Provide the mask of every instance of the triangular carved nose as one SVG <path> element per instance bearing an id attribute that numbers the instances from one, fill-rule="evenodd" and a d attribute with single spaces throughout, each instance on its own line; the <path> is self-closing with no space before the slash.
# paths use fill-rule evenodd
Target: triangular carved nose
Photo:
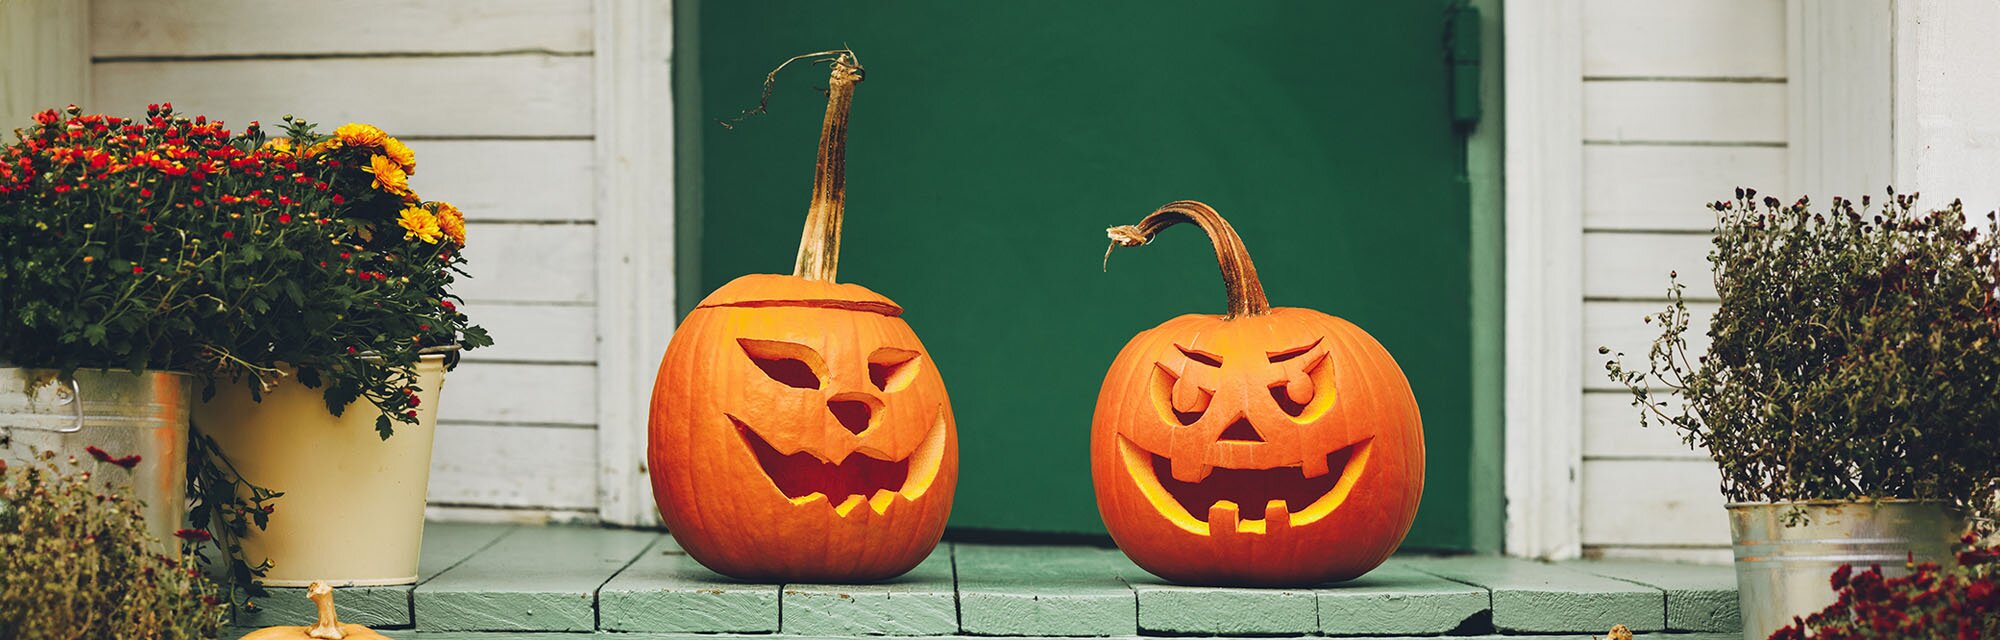
<path id="1" fill-rule="evenodd" d="M 842 426 L 851 432 L 857 435 L 867 430 L 872 422 L 873 407 L 867 401 L 851 399 L 832 399 L 827 402 L 828 408 Z"/>
<path id="2" fill-rule="evenodd" d="M 1263 438 L 1246 417 L 1240 417 L 1232 423 L 1218 436 L 1218 441 L 1259 442 L 1265 442 Z"/>

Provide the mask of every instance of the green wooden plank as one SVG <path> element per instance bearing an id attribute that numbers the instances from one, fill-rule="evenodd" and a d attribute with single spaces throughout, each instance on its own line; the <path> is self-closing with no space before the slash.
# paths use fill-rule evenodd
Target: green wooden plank
<path id="1" fill-rule="evenodd" d="M 521 527 L 413 591 L 416 629 L 428 631 L 590 631 L 596 628 L 595 591 L 658 539 L 658 533 L 573 527 Z"/>
<path id="2" fill-rule="evenodd" d="M 1607 560 L 1566 563 L 1561 565 L 1595 574 L 1658 588 L 1666 592 L 1666 628 L 1676 631 L 1741 631 L 1741 625 L 1735 570 L 1729 566 L 1674 563 Z"/>
<path id="3" fill-rule="evenodd" d="M 1137 599 L 1126 578 L 1141 574 L 1140 570 L 1115 549 L 1064 546 L 970 545 L 955 545 L 954 557 L 957 576 L 961 631 L 984 636 L 1111 636 L 1136 634 Z"/>
<path id="4" fill-rule="evenodd" d="M 1491 607 L 1491 596 L 1487 590 L 1417 571 L 1401 560 L 1394 560 L 1354 580 L 1317 589 L 1319 630 L 1323 635 L 1343 635 L 1436 634 L 1484 630 Z"/>
<path id="5" fill-rule="evenodd" d="M 426 523 L 420 552 L 418 584 L 425 582 L 444 570 L 458 563 L 512 529 L 514 525 L 447 523 Z M 335 589 L 336 610 L 342 621 L 371 627 L 405 627 L 412 626 L 411 585 L 380 587 L 346 587 Z M 255 599 L 257 609 L 240 611 L 236 618 L 236 624 L 259 627 L 263 626 L 309 624 L 316 618 L 316 607 L 307 597 L 303 588 L 270 588 L 270 597 Z"/>
<path id="6" fill-rule="evenodd" d="M 1235 636 L 1242 635 L 1302 635 L 1316 633 L 1319 628 L 1317 600 L 1311 589 L 1262 589 L 1184 586 L 1167 584 L 1152 575 L 1135 578 L 1132 585 L 1136 593 L 1138 609 L 1137 623 L 1142 632 L 1149 634 Z"/>
<path id="7" fill-rule="evenodd" d="M 779 585 L 745 583 L 712 572 L 687 555 L 665 535 L 655 545 L 598 591 L 599 629 L 626 632 L 737 633 L 769 633 L 779 631 L 780 602 Z"/>
<path id="8" fill-rule="evenodd" d="M 342 622 L 374 627 L 410 626 L 412 622 L 409 594 L 411 585 L 383 587 L 345 587 L 336 589 L 335 598 L 336 612 Z M 251 600 L 255 608 L 239 610 L 234 621 L 244 626 L 311 625 L 316 618 L 316 606 L 308 599 L 305 588 L 267 588 L 268 596 Z"/>
<path id="9" fill-rule="evenodd" d="M 953 634 L 959 631 L 951 558 L 951 545 L 942 545 L 908 574 L 887 582 L 861 585 L 789 584 L 784 587 L 781 599 L 782 633 L 789 635 L 824 636 L 884 635 L 909 636 L 929 636 Z"/>
<path id="10" fill-rule="evenodd" d="M 1492 592 L 1492 616 L 1494 628 L 1506 633 L 1603 633 L 1614 624 L 1624 624 L 1635 631 L 1661 631 L 1665 625 L 1665 599 L 1662 590 L 1540 562 L 1495 557 L 1413 558 L 1410 566 L 1427 573 L 1486 588 Z"/>

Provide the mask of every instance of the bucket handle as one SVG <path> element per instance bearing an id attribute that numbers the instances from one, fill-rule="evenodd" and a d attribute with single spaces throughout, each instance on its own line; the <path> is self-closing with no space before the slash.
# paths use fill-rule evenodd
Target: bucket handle
<path id="1" fill-rule="evenodd" d="M 68 428 L 49 429 L 30 426 L 18 426 L 13 428 L 46 431 L 51 431 L 57 433 L 75 433 L 81 431 L 85 425 L 85 415 L 81 400 L 81 394 L 80 387 L 74 378 L 64 380 L 66 388 L 59 386 L 56 390 L 57 399 L 73 406 L 74 418 L 73 422 Z"/>

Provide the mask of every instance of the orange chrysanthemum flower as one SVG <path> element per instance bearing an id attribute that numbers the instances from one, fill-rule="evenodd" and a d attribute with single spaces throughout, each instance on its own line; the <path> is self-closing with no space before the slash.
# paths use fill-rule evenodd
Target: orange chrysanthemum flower
<path id="1" fill-rule="evenodd" d="M 406 173 L 414 174 L 416 166 L 413 150 L 396 138 L 385 136 L 382 141 L 382 147 L 384 154 L 401 166 Z"/>
<path id="2" fill-rule="evenodd" d="M 439 227 L 443 234 L 457 244 L 463 246 L 466 242 L 466 230 L 464 217 L 462 212 L 452 204 L 444 202 L 433 202 Z"/>
<path id="3" fill-rule="evenodd" d="M 268 140 L 262 145 L 261 149 L 283 156 L 289 156 L 295 153 L 295 149 L 291 139 L 287 138 L 274 138 Z"/>
<path id="4" fill-rule="evenodd" d="M 383 191 L 409 199 L 414 197 L 414 193 L 408 187 L 408 175 L 397 162 L 383 155 L 377 154 L 370 157 L 370 167 L 366 170 L 374 175 L 373 187 Z"/>
<path id="5" fill-rule="evenodd" d="M 329 138 L 313 145 L 309 147 L 304 151 L 303 155 L 308 158 L 315 158 L 327 152 L 337 150 L 343 146 L 339 139 Z"/>
<path id="6" fill-rule="evenodd" d="M 334 138 L 349 146 L 373 148 L 382 145 L 387 135 L 384 131 L 372 125 L 361 123 L 349 123 L 336 128 L 334 132 Z"/>
<path id="7" fill-rule="evenodd" d="M 443 233 L 439 225 L 439 218 L 420 206 L 410 206 L 402 210 L 398 222 L 399 226 L 406 230 L 405 239 L 415 238 L 431 244 L 436 244 Z"/>

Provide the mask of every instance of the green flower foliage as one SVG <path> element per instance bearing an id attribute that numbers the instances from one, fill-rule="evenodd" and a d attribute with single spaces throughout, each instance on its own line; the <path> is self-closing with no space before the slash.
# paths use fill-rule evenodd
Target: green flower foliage
<path id="1" fill-rule="evenodd" d="M 176 640 L 216 637 L 228 609 L 209 582 L 199 575 L 192 555 L 168 556 L 154 549 L 135 502 L 108 489 L 99 473 L 118 483 L 128 471 L 113 464 L 60 460 L 51 452 L 43 452 L 32 464 L 0 465 L 0 638 L 25 640 L 138 638 Z"/>
<path id="2" fill-rule="evenodd" d="M 1786 207 L 1769 196 L 1759 201 L 1754 190 L 1739 190 L 1735 200 L 1710 204 L 1718 219 L 1710 261 L 1721 306 L 1707 331 L 1712 343 L 1704 356 L 1688 353 L 1690 318 L 1681 281 L 1672 273 L 1668 308 L 1645 319 L 1662 327 L 1642 369 L 1624 367 L 1622 353 L 1606 364 L 1611 378 L 1630 388 L 1645 424 L 1671 424 L 1689 444 L 1709 451 L 1722 470 L 1722 492 L 1733 501 L 1867 500 L 1892 498 L 1947 501 L 1979 516 L 1991 516 L 1996 475 L 2000 474 L 2000 288 L 2000 241 L 1992 213 L 1983 224 L 1970 225 L 1960 203 L 1929 213 L 1917 211 L 1915 195 L 1895 195 L 1881 209 L 1835 197 L 1829 210 L 1815 212 L 1805 198 Z"/>

